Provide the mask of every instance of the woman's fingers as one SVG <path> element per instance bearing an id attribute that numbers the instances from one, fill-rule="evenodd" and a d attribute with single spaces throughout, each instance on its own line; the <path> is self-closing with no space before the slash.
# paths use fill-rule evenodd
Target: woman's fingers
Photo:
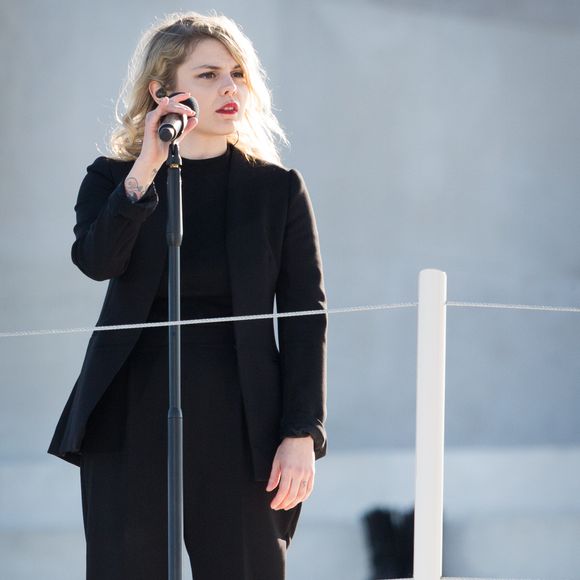
<path id="1" fill-rule="evenodd" d="M 293 479 L 291 484 L 290 489 L 284 501 L 281 505 L 282 509 L 289 509 L 290 505 L 292 505 L 295 501 L 298 496 L 300 489 L 300 479 Z"/>
<path id="2" fill-rule="evenodd" d="M 280 483 L 277 494 L 270 504 L 272 509 L 290 509 L 306 499 L 311 493 L 315 476 L 314 453 L 311 438 L 300 438 L 286 437 L 279 445 L 272 465 L 276 467 L 276 475 L 280 474 Z"/>
<path id="3" fill-rule="evenodd" d="M 313 489 L 314 483 L 314 474 L 309 480 L 307 484 L 307 490 L 306 495 L 304 499 L 307 499 L 311 494 Z"/>
<path id="4" fill-rule="evenodd" d="M 275 459 L 272 466 L 271 472 L 266 489 L 267 492 L 273 491 L 278 485 L 280 483 L 281 473 L 279 462 Z"/>
<path id="5" fill-rule="evenodd" d="M 271 503 L 272 509 L 290 509 L 294 507 L 299 503 L 305 501 L 311 493 L 313 488 L 314 476 L 309 477 L 305 475 L 301 477 L 298 475 L 292 476 L 288 473 L 282 475 L 280 486 L 277 495 Z"/>
<path id="6" fill-rule="evenodd" d="M 164 116 L 169 113 L 184 114 L 191 118 L 195 116 L 195 112 L 190 107 L 175 100 L 180 96 L 184 99 L 189 97 L 189 93 L 185 93 L 171 98 L 165 97 L 158 102 L 158 106 L 146 115 L 146 122 L 149 121 L 150 126 L 154 126 Z"/>
<path id="7" fill-rule="evenodd" d="M 194 117 L 195 113 L 191 108 L 186 105 L 181 103 L 178 99 L 186 99 L 190 97 L 190 93 L 183 93 L 170 98 L 166 96 L 159 100 L 156 108 L 148 112 L 146 116 L 146 125 L 156 130 L 158 122 L 161 118 L 169 113 L 183 114 L 190 118 Z"/>
<path id="8" fill-rule="evenodd" d="M 145 122 L 143 143 L 141 153 L 145 157 L 154 160 L 154 164 L 162 163 L 167 156 L 170 143 L 161 141 L 158 136 L 158 130 L 161 118 L 170 113 L 174 113 L 187 116 L 187 124 L 179 140 L 180 140 L 197 126 L 198 121 L 193 110 L 186 105 L 179 102 L 190 97 L 190 93 L 181 93 L 170 98 L 166 96 L 157 101 L 157 107 L 146 114 Z"/>
<path id="9" fill-rule="evenodd" d="M 195 129 L 199 121 L 198 121 L 197 117 L 193 116 L 189 116 L 188 118 L 186 127 L 182 135 L 179 139 L 180 142 L 189 132 L 190 132 Z"/>
<path id="10" fill-rule="evenodd" d="M 164 102 L 162 106 L 166 108 L 166 112 L 180 112 L 182 111 L 189 115 L 194 114 L 194 111 L 186 104 L 181 102 L 191 97 L 191 93 L 187 92 L 183 93 L 180 93 L 170 98 L 168 97 L 164 97 Z M 161 102 L 159 105 L 161 106 Z"/>
<path id="11" fill-rule="evenodd" d="M 311 478 L 307 480 L 304 486 L 301 481 L 300 487 L 300 491 L 297 497 L 294 502 L 289 505 L 286 509 L 291 509 L 295 507 L 299 503 L 306 501 L 312 492 L 314 480 Z"/>
<path id="12" fill-rule="evenodd" d="M 283 470 L 281 476 L 277 494 L 272 501 L 270 505 L 272 509 L 280 509 L 281 504 L 285 501 L 287 495 L 290 490 L 292 479 L 288 472 Z"/>
<path id="13" fill-rule="evenodd" d="M 192 95 L 190 92 L 183 92 L 177 94 L 170 98 L 178 101 L 182 101 L 193 96 Z"/>

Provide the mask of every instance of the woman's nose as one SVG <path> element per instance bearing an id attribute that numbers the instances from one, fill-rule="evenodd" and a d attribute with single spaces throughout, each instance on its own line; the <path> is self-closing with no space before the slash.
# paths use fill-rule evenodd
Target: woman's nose
<path id="1" fill-rule="evenodd" d="M 225 81 L 222 87 L 222 94 L 225 95 L 232 95 L 236 93 L 237 91 L 237 86 L 233 79 L 230 78 L 229 80 Z"/>

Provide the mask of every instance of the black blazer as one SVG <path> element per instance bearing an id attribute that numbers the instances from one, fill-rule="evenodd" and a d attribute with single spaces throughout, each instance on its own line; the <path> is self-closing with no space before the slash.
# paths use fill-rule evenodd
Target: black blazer
<path id="1" fill-rule="evenodd" d="M 234 316 L 272 313 L 275 295 L 278 312 L 326 309 L 326 300 L 317 229 L 310 199 L 301 175 L 296 171 L 261 161 L 249 160 L 236 148 L 232 148 L 226 219 L 226 242 Z M 163 272 L 167 255 L 166 238 L 166 165 L 161 168 L 145 196 L 133 204 L 124 193 L 124 180 L 134 163 L 99 157 L 89 167 L 81 185 L 75 210 L 77 217 L 72 255 L 73 262 L 91 279 L 110 281 L 97 326 L 140 323 L 146 320 Z M 237 321 L 234 325 L 240 382 L 248 426 L 255 479 L 267 481 L 275 452 L 283 437 L 310 434 L 314 437 L 315 459 L 326 455 L 326 347 L 327 315 L 321 314 L 278 319 L 279 351 L 276 346 L 272 319 Z M 81 371 L 60 418 L 48 452 L 79 466 L 83 437 L 89 416 L 130 353 L 141 333 L 140 329 L 96 333 L 91 336 Z"/>

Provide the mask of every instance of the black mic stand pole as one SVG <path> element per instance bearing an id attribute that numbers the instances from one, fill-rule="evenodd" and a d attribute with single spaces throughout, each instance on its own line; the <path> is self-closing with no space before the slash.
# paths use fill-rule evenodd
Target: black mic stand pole
<path id="1" fill-rule="evenodd" d="M 181 406 L 181 325 L 172 325 L 168 327 L 169 337 L 169 398 L 168 423 L 168 580 L 182 580 L 183 502 L 183 420 Z M 180 249 L 183 233 L 181 167 L 182 163 L 177 143 L 171 142 L 169 147 L 167 181 L 168 209 L 167 232 L 168 256 L 168 321 L 180 321 Z"/>

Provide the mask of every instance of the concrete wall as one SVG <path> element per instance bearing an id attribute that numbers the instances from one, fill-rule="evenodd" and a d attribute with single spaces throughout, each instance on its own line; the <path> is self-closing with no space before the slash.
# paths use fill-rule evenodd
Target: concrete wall
<path id="1" fill-rule="evenodd" d="M 85 279 L 70 263 L 74 200 L 86 166 L 98 155 L 112 120 L 112 106 L 139 33 L 163 13 L 183 9 L 223 11 L 239 22 L 254 42 L 269 73 L 276 106 L 293 145 L 284 155 L 287 165 L 299 168 L 307 179 L 318 220 L 330 307 L 415 301 L 418 270 L 434 266 L 449 273 L 449 300 L 562 305 L 578 304 L 580 269 L 577 264 L 579 181 L 580 7 L 576 2 L 385 0 L 201 2 L 40 2 L 3 3 L 0 9 L 0 47 L 4 56 L 1 125 L 0 302 L 2 330 L 89 326 L 95 322 L 106 285 Z M 580 334 L 578 315 L 448 309 L 447 442 L 451 449 L 471 450 L 481 468 L 501 479 L 491 455 L 478 455 L 478 448 L 525 453 L 545 444 L 556 450 L 580 444 L 577 342 Z M 26 484 L 43 489 L 77 489 L 77 470 L 44 454 L 56 421 L 79 370 L 88 335 L 0 339 L 0 453 L 2 508 L 0 524 L 10 554 L 26 553 L 39 528 L 54 542 L 79 541 L 80 501 L 71 492 L 55 504 L 45 494 L 46 518 L 23 511 L 7 516 L 8 505 L 24 506 L 23 465 L 33 467 Z M 328 452 L 336 458 L 364 457 L 370 447 L 391 455 L 411 452 L 414 444 L 415 314 L 413 310 L 334 315 L 330 320 Z M 478 550 L 516 576 L 518 572 L 491 540 L 494 522 L 503 527 L 499 537 L 512 538 L 522 520 L 497 518 L 470 544 L 450 534 L 446 554 L 455 545 L 464 558 L 452 574 L 488 574 L 474 563 Z M 529 548 L 539 571 L 558 558 L 562 544 L 555 537 L 541 551 Z M 324 539 L 307 510 L 317 513 L 321 492 L 304 509 L 304 537 Z M 529 506 L 517 516 L 539 520 L 551 508 L 552 496 L 545 495 L 545 505 Z M 480 521 L 476 498 L 466 499 L 458 522 Z M 385 496 L 403 493 L 402 482 L 387 478 Z M 578 505 L 554 507 L 555 512 L 577 518 Z M 509 488 L 501 505 L 517 504 L 518 488 Z M 350 546 L 358 524 L 353 513 L 345 542 Z M 525 461 L 520 474 L 521 486 L 535 473 Z M 324 506 L 341 505 L 343 495 L 325 495 Z M 334 550 L 330 565 L 345 570 Z M 569 473 L 578 476 L 578 462 L 570 462 Z"/>

